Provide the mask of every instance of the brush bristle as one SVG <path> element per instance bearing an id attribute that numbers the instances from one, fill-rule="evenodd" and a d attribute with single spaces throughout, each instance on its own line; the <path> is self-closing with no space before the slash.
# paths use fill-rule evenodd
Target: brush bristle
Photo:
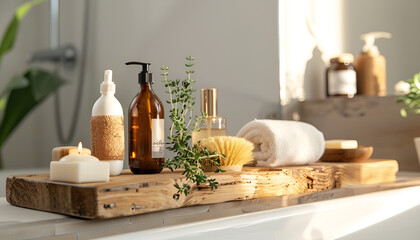
<path id="1" fill-rule="evenodd" d="M 212 137 L 201 140 L 201 147 L 207 147 L 211 151 L 216 151 L 216 153 L 225 155 L 225 158 L 221 159 L 221 166 L 243 165 L 247 163 L 252 161 L 254 157 L 253 154 L 254 145 L 249 141 L 243 138 L 228 136 L 215 136 L 217 137 Z"/>

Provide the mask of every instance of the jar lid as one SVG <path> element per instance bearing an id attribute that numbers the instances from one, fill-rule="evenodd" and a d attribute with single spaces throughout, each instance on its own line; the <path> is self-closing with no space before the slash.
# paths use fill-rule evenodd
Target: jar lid
<path id="1" fill-rule="evenodd" d="M 354 59 L 354 58 L 353 54 L 349 53 L 345 53 L 341 54 L 338 58 L 338 62 L 346 64 L 353 63 Z"/>
<path id="2" fill-rule="evenodd" d="M 338 57 L 332 57 L 334 58 L 330 58 L 330 63 L 338 62 Z"/>

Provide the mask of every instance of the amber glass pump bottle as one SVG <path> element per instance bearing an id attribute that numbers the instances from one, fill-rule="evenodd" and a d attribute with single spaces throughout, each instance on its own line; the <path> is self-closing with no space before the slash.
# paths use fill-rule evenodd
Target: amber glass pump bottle
<path id="1" fill-rule="evenodd" d="M 153 92 L 152 85 L 152 74 L 149 70 L 150 63 L 134 62 L 127 62 L 126 65 L 141 65 L 143 69 L 138 76 L 138 81 L 140 85 L 140 88 L 137 94 L 132 101 L 130 107 L 128 115 L 129 137 L 129 160 L 130 170 L 135 174 L 143 174 L 158 173 L 162 171 L 162 165 L 164 161 L 164 151 L 165 147 L 164 140 L 164 110 L 163 105 L 157 95 Z"/>

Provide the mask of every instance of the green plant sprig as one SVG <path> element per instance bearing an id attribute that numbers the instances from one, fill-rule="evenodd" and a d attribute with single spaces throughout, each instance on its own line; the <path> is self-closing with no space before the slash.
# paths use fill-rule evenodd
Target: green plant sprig
<path id="1" fill-rule="evenodd" d="M 409 111 L 410 112 L 416 114 L 420 114 L 420 73 L 418 73 L 414 75 L 412 79 L 406 80 L 407 83 L 409 83 L 409 92 L 406 94 L 402 96 L 397 99 L 397 103 L 399 103 L 404 102 L 406 106 L 404 108 L 400 109 L 400 113 L 402 117 L 407 117 Z"/>
<path id="2" fill-rule="evenodd" d="M 166 102 L 171 105 L 170 113 L 169 117 L 172 122 L 168 139 L 169 140 L 167 149 L 175 153 L 175 157 L 167 159 L 162 165 L 172 171 L 175 169 L 184 169 L 183 175 L 194 184 L 198 185 L 203 184 L 208 184 L 212 191 L 218 187 L 218 182 L 213 178 L 208 178 L 205 174 L 202 167 L 202 163 L 211 164 L 217 167 L 216 173 L 220 171 L 220 155 L 210 151 L 206 148 L 200 147 L 199 143 L 190 147 L 189 142 L 192 137 L 192 133 L 199 131 L 198 124 L 202 122 L 206 117 L 205 113 L 198 116 L 193 114 L 193 108 L 195 104 L 195 98 L 192 94 L 196 91 L 193 87 L 194 80 L 191 77 L 194 72 L 192 68 L 194 65 L 194 58 L 189 56 L 185 65 L 187 69 L 187 78 L 183 80 L 178 79 L 174 80 L 169 79 L 168 67 L 163 65 L 161 69 L 164 73 L 160 74 L 164 77 L 163 83 L 169 89 L 165 92 L 169 94 L 169 98 Z M 178 193 L 188 194 L 192 188 L 191 184 L 185 183 L 180 186 L 177 182 L 174 186 L 178 189 Z"/>

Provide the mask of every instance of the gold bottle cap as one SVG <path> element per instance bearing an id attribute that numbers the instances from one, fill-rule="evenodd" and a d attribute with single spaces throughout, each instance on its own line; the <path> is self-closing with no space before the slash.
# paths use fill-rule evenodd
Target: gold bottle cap
<path id="1" fill-rule="evenodd" d="M 210 88 L 206 89 L 201 89 L 201 112 L 207 114 L 207 116 L 217 116 L 217 90 L 214 88 Z"/>

